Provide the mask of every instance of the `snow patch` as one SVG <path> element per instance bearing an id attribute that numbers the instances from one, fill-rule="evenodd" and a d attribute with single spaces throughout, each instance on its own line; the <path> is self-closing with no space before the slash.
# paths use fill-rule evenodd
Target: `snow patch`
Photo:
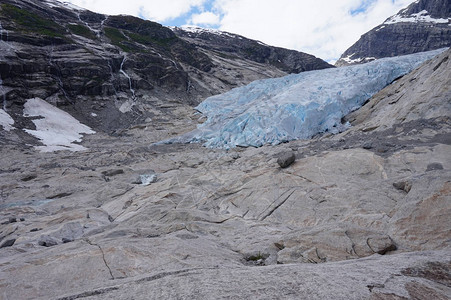
<path id="1" fill-rule="evenodd" d="M 351 58 L 357 53 L 353 53 L 353 54 L 347 56 L 343 58 L 340 59 L 346 62 L 346 63 L 351 65 L 352 64 L 366 63 L 372 61 L 376 60 L 376 58 L 374 57 L 357 58 L 353 59 Z"/>
<path id="2" fill-rule="evenodd" d="M 174 26 L 168 27 L 172 30 L 180 29 L 186 32 L 191 33 L 199 34 L 202 33 L 208 33 L 217 35 L 222 36 L 226 36 L 228 37 L 242 39 L 242 37 L 238 35 L 222 31 L 216 29 L 197 27 L 199 26 L 188 25 L 184 25 L 180 27 L 172 27 Z"/>
<path id="3" fill-rule="evenodd" d="M 5 131 L 9 131 L 13 129 L 15 128 L 12 125 L 14 124 L 14 120 L 12 118 L 7 112 L 2 109 L 0 109 L 0 126 L 2 126 Z"/>
<path id="4" fill-rule="evenodd" d="M 350 112 L 358 108 L 369 98 L 399 77 L 408 73 L 425 61 L 446 50 L 441 49 L 432 51 L 397 57 L 380 59 L 366 64 L 304 72 L 283 77 L 256 81 L 246 86 L 237 88 L 223 94 L 210 97 L 195 108 L 207 117 L 207 121 L 191 132 L 167 141 L 165 143 L 182 142 L 203 142 L 206 147 L 230 148 L 238 146 L 261 146 L 265 144 L 275 144 L 296 139 L 306 139 L 322 132 L 329 132 L 336 133 L 346 129 L 346 124 L 341 124 L 341 118 Z"/>
<path id="5" fill-rule="evenodd" d="M 45 3 L 52 8 L 57 7 L 62 7 L 80 11 L 85 11 L 87 10 L 83 8 L 73 4 L 72 3 L 67 1 L 49 0 L 44 0 Z"/>
<path id="6" fill-rule="evenodd" d="M 428 13 L 426 10 L 423 10 L 418 13 L 409 15 L 407 16 L 399 15 L 395 15 L 387 19 L 383 24 L 393 24 L 403 22 L 419 23 L 421 22 L 428 23 L 441 24 L 445 24 L 450 23 L 450 19 L 438 18 L 432 18 Z"/>
<path id="7" fill-rule="evenodd" d="M 82 124 L 69 114 L 39 98 L 31 98 L 25 103 L 23 112 L 25 117 L 42 117 L 42 119 L 33 120 L 37 130 L 25 129 L 23 130 L 39 139 L 46 146 L 36 146 L 35 148 L 43 152 L 51 152 L 61 150 L 79 151 L 86 150 L 86 148 L 73 142 L 81 142 L 83 134 L 91 134 L 96 133 L 87 126 Z"/>

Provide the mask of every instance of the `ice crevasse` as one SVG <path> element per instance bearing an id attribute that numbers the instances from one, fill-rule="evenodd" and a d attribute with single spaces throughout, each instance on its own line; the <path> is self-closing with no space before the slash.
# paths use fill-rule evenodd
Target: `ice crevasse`
<path id="1" fill-rule="evenodd" d="M 195 142 L 202 142 L 207 147 L 230 148 L 238 146 L 261 146 L 265 144 L 274 144 L 297 139 L 306 139 L 322 132 L 337 132 L 343 129 L 341 122 L 342 117 L 363 105 L 369 98 L 399 77 L 408 73 L 427 60 L 437 55 L 446 49 L 431 51 L 396 57 L 380 59 L 369 63 L 359 65 L 304 72 L 283 77 L 256 81 L 242 87 L 236 88 L 225 93 L 208 98 L 195 108 L 207 117 L 206 122 L 199 125 L 197 129 L 184 135 L 177 137 L 166 142 L 180 142 L 184 143 Z"/>

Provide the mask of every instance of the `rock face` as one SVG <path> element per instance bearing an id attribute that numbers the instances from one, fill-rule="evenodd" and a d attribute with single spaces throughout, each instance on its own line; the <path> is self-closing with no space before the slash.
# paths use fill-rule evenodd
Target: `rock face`
<path id="1" fill-rule="evenodd" d="M 54 0 L 45 1 L 27 0 L 4 0 L 0 5 L 0 93 L 3 97 L 2 107 L 6 109 L 18 128 L 29 128 L 31 120 L 22 116 L 23 105 L 27 99 L 38 97 L 61 108 L 95 130 L 110 132 L 149 120 L 169 117 L 177 107 L 197 104 L 206 97 L 223 92 L 258 79 L 285 75 L 289 72 L 297 72 L 332 66 L 307 54 L 265 46 L 251 48 L 259 43 L 246 39 L 246 44 L 234 48 L 207 50 L 199 46 L 195 38 L 188 41 L 177 36 L 172 30 L 157 23 L 129 16 L 107 16 L 76 8 Z M 231 39 L 224 35 L 218 35 L 215 43 L 229 44 Z M 277 65 L 277 58 L 285 62 Z M 287 68 L 293 62 L 294 69 Z"/>
<path id="2" fill-rule="evenodd" d="M 361 36 L 359 40 L 342 54 L 341 58 L 336 62 L 335 66 L 341 66 L 353 64 L 364 63 L 379 58 L 397 56 L 447 47 L 451 46 L 451 8 L 449 0 L 420 0 L 413 3 L 393 16 L 389 18 L 382 24 Z"/>
<path id="3" fill-rule="evenodd" d="M 208 53 L 209 56 L 214 56 L 214 53 L 223 53 L 232 58 L 250 60 L 259 63 L 264 63 L 275 67 L 288 73 L 299 73 L 305 71 L 330 68 L 329 64 L 320 59 L 308 54 L 282 48 L 270 46 L 255 40 L 248 39 L 242 36 L 216 30 L 188 26 L 180 28 L 176 26 L 173 30 L 177 36 L 190 43 L 195 45 Z"/>
<path id="4" fill-rule="evenodd" d="M 450 282 L 451 175 L 450 106 L 451 50 L 447 50 L 378 93 L 360 110 L 346 117 L 354 126 L 341 134 L 317 136 L 313 139 L 257 148 L 211 149 L 195 144 L 156 145 L 165 135 L 183 133 L 196 127 L 197 123 L 180 105 L 178 118 L 169 123 L 158 123 L 164 130 L 143 126 L 135 126 L 114 136 L 100 132 L 87 136 L 81 144 L 88 149 L 83 152 L 41 153 L 7 144 L 0 147 L 0 245 L 16 240 L 11 246 L 0 248 L 0 294 L 5 299 L 212 299 L 447 299 L 451 293 Z M 277 163 L 278 153 L 295 152 L 297 160 L 288 168 L 282 170 Z M 147 185 L 133 184 L 131 179 L 144 174 L 157 174 L 157 180 Z M 5 137 L 12 133 L 1 131 Z"/>

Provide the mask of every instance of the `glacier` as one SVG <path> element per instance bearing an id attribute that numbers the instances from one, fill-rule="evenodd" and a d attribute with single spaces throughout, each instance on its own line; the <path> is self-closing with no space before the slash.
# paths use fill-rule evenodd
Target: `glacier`
<path id="1" fill-rule="evenodd" d="M 427 60 L 446 50 L 443 49 L 396 57 L 379 59 L 365 64 L 337 68 L 309 71 L 278 78 L 259 80 L 242 87 L 235 88 L 223 94 L 213 96 L 208 98 L 195 108 L 208 119 L 191 132 L 164 142 L 169 143 L 187 143 L 202 142 L 206 147 L 225 148 L 232 148 L 238 146 L 252 146 L 257 147 L 267 144 L 276 144 L 297 139 L 307 139 L 319 133 L 328 132 L 337 133 L 345 129 L 346 125 L 341 123 L 342 117 L 361 106 L 376 93 L 400 77 L 408 73 Z"/>

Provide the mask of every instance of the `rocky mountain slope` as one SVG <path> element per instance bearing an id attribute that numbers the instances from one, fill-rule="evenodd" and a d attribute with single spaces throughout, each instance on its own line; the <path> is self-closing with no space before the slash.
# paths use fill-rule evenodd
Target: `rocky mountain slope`
<path id="1" fill-rule="evenodd" d="M 289 72 L 297 72 L 332 66 L 307 54 L 270 47 L 245 38 L 242 45 L 221 49 L 211 45 L 232 43 L 228 35 L 218 35 L 215 41 L 208 44 L 212 47 L 209 51 L 194 39 L 180 38 L 170 29 L 159 24 L 129 16 L 109 16 L 98 14 L 52 0 L 41 1 L 31 0 L 5 0 L 0 3 L 0 93 L 3 97 L 3 107 L 12 117 L 20 128 L 34 128 L 31 119 L 23 117 L 23 107 L 27 99 L 38 97 L 61 108 L 95 130 L 110 132 L 152 119 L 170 122 L 178 107 L 196 105 L 205 97 L 224 92 L 234 87 L 243 85 L 258 79 L 285 75 Z"/>
<path id="2" fill-rule="evenodd" d="M 363 63 L 379 58 L 397 56 L 447 47 L 451 46 L 451 8 L 449 0 L 418 0 L 385 21 L 385 22 L 366 33 L 353 45 L 345 51 L 335 65 L 340 66 Z"/>
<path id="3" fill-rule="evenodd" d="M 168 133 L 180 134 L 195 128 L 197 123 L 186 106 L 180 106 L 178 117 L 160 125 L 165 130 L 156 130 L 151 126 L 137 126 L 123 131 L 119 137 L 100 132 L 86 136 L 81 144 L 88 149 L 81 152 L 55 152 L 43 153 L 9 144 L 0 147 L 0 196 L 0 291 L 2 299 L 351 299 L 448 299 L 451 294 L 451 250 L 450 246 L 451 212 L 451 140 L 450 103 L 451 53 L 449 49 L 373 96 L 363 108 L 347 116 L 353 127 L 343 133 L 319 135 L 312 139 L 256 148 L 212 149 L 195 144 L 154 145 Z M 285 168 L 280 168 L 277 161 L 281 153 L 295 154 L 296 162 Z"/>
<path id="4" fill-rule="evenodd" d="M 211 29 L 206 29 L 193 26 L 180 27 L 172 28 L 176 35 L 191 44 L 193 44 L 207 52 L 206 55 L 213 56 L 218 53 L 242 59 L 247 59 L 259 63 L 265 63 L 275 67 L 288 73 L 299 73 L 305 71 L 329 68 L 330 66 L 322 60 L 311 55 L 293 50 L 269 46 L 261 42 L 249 39 L 239 35 L 229 33 Z"/>

